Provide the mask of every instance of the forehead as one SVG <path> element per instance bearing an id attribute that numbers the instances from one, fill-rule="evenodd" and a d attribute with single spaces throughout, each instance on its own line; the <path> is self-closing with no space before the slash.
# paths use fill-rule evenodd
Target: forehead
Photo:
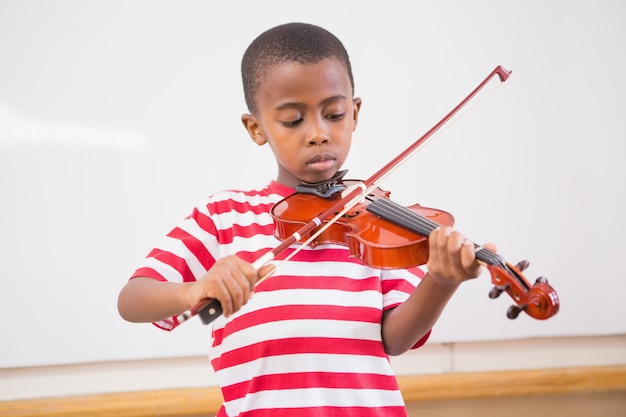
<path id="1" fill-rule="evenodd" d="M 271 65 L 260 79 L 259 89 L 257 93 L 257 102 L 260 107 L 274 106 L 283 102 L 298 102 L 305 99 L 309 100 L 317 98 L 322 99 L 339 95 L 352 98 L 352 88 L 348 72 L 343 63 L 335 58 L 327 58 L 312 64 L 303 64 L 296 62 L 289 62 Z"/>

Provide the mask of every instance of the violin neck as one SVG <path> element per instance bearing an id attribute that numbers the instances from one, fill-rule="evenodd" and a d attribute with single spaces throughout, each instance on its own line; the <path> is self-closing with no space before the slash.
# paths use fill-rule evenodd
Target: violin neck
<path id="1" fill-rule="evenodd" d="M 401 205 L 387 198 L 378 198 L 372 200 L 366 207 L 367 210 L 383 219 L 395 224 L 417 234 L 428 237 L 432 231 L 440 227 L 441 225 L 428 218 L 423 216 L 407 207 Z M 475 255 L 477 259 L 487 264 L 497 266 L 505 266 L 505 261 L 497 254 L 481 246 L 475 244 Z"/>
<path id="2" fill-rule="evenodd" d="M 371 201 L 366 207 L 367 211 L 373 213 L 381 218 L 417 234 L 428 237 L 432 231 L 439 227 L 439 224 L 419 214 L 414 211 L 387 198 L 378 198 Z"/>

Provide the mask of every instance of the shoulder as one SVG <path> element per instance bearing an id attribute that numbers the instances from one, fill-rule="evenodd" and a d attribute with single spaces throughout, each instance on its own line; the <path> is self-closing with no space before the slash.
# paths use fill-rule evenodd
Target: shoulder
<path id="1" fill-rule="evenodd" d="M 231 209 L 236 206 L 240 205 L 251 206 L 259 206 L 272 205 L 293 193 L 293 189 L 284 186 L 274 181 L 262 188 L 249 190 L 230 189 L 220 191 L 208 196 L 205 200 L 205 205 L 210 206 L 226 208 L 227 207 Z"/>
<path id="2" fill-rule="evenodd" d="M 215 215 L 243 213 L 268 213 L 275 204 L 295 191 L 273 181 L 263 188 L 249 190 L 231 189 L 223 190 L 210 195 L 206 197 L 196 205 L 191 216 L 194 217 L 199 214 L 209 215 L 207 216 Z"/>

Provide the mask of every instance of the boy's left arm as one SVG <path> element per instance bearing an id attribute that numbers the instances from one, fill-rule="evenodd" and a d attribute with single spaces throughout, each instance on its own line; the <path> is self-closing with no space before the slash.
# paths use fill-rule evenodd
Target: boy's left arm
<path id="1" fill-rule="evenodd" d="M 415 345 L 435 324 L 450 299 L 462 282 L 480 276 L 481 268 L 475 257 L 474 250 L 474 244 L 466 240 L 462 234 L 450 228 L 445 227 L 434 230 L 429 237 L 429 257 L 427 265 L 427 273 L 411 295 L 405 302 L 385 312 L 383 316 L 382 334 L 386 352 L 390 355 L 398 355 L 405 352 Z M 485 245 L 492 248 L 494 245 Z"/>

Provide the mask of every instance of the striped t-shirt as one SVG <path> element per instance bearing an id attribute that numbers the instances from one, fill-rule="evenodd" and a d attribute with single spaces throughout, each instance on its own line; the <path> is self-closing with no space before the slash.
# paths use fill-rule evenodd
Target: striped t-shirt
<path id="1" fill-rule="evenodd" d="M 288 262 L 280 262 L 292 249 L 278 256 L 276 274 L 256 286 L 253 298 L 239 311 L 227 319 L 221 316 L 211 323 L 212 339 L 209 355 L 222 390 L 224 402 L 217 416 L 269 416 L 273 417 L 312 416 L 406 416 L 404 403 L 382 342 L 381 325 L 383 311 L 402 303 L 413 290 L 422 274 L 420 269 L 390 271 L 371 268 L 349 256 L 349 249 L 340 245 L 328 244 L 304 249 Z M 272 180 L 266 188 L 256 191 L 225 191 L 214 195 L 198 207 L 153 250 L 133 275 L 173 282 L 187 282 L 201 278 L 217 259 L 233 254 L 251 262 L 280 243 L 273 235 L 274 223 L 269 210 L 276 203 L 295 191 Z M 179 323 L 173 318 L 155 324 L 168 331 Z"/>

